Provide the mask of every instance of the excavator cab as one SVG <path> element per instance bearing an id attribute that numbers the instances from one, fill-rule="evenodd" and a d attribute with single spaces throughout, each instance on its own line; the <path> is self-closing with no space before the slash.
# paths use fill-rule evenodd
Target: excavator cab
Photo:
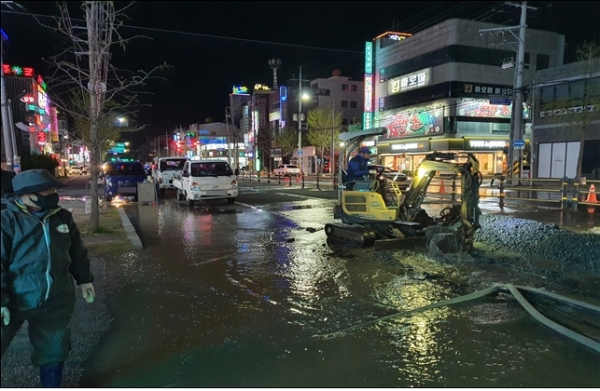
<path id="1" fill-rule="evenodd" d="M 481 180 L 478 162 L 474 155 L 466 155 L 464 163 L 458 163 L 454 154 L 443 155 L 435 153 L 428 155 L 421 164 L 410 188 L 403 193 L 394 181 L 386 180 L 376 172 L 361 180 L 348 181 L 344 168 L 353 152 L 366 140 L 387 133 L 387 128 L 380 127 L 362 131 L 341 133 L 339 139 L 346 143 L 341 153 L 338 177 L 342 179 L 342 184 L 338 188 L 337 204 L 334 208 L 334 218 L 342 221 L 325 225 L 326 236 L 336 238 L 366 247 L 386 243 L 386 248 L 393 248 L 395 242 L 401 247 L 414 247 L 414 243 L 425 243 L 424 229 L 433 225 L 447 225 L 459 223 L 458 231 L 459 240 L 470 248 L 474 231 L 478 226 L 478 217 L 480 213 L 478 206 L 478 193 Z M 420 207 L 431 181 L 440 171 L 461 175 L 462 194 L 460 209 L 456 206 L 446 208 L 438 219 L 431 218 Z"/>

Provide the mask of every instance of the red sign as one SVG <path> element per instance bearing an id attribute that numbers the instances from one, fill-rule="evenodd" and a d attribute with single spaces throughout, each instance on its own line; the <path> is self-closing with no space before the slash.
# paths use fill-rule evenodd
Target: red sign
<path id="1" fill-rule="evenodd" d="M 47 138 L 45 132 L 38 132 L 37 135 L 39 144 L 44 145 L 42 144 L 46 144 L 47 140 Z"/>
<path id="2" fill-rule="evenodd" d="M 28 104 L 33 104 L 35 101 L 35 99 L 33 95 L 29 94 L 26 95 L 20 98 L 21 102 Z"/>
<path id="3" fill-rule="evenodd" d="M 2 70 L 3 74 L 25 77 L 34 77 L 35 72 L 33 68 L 29 67 L 12 66 L 8 64 L 2 64 Z"/>

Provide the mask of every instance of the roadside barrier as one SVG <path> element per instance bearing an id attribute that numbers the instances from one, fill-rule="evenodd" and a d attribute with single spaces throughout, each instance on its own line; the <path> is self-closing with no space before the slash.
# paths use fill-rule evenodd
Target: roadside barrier
<path id="1" fill-rule="evenodd" d="M 559 179 L 535 178 L 509 178 L 499 174 L 484 177 L 479 193 L 481 203 L 491 204 L 496 203 L 502 210 L 507 204 L 518 205 L 538 205 L 565 210 L 569 209 L 584 211 L 583 205 L 588 205 L 590 213 L 596 211 L 600 212 L 600 202 L 595 190 L 596 185 L 600 185 L 600 180 L 585 180 L 585 178 L 563 178 Z M 290 176 L 277 176 L 277 181 L 272 180 L 270 173 L 263 172 L 262 175 L 243 174 L 241 179 L 252 182 L 254 177 L 258 182 L 264 182 L 274 185 L 282 185 L 286 187 L 293 187 L 293 181 L 298 184 L 297 189 L 312 189 L 320 191 L 337 191 L 340 186 L 337 175 L 323 174 L 300 174 L 295 179 Z M 424 203 L 455 203 L 460 202 L 462 189 L 460 175 L 441 175 L 432 179 Z"/>

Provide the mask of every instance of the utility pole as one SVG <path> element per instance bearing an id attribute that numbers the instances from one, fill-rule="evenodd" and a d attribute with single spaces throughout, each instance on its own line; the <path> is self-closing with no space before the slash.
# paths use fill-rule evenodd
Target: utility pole
<path id="1" fill-rule="evenodd" d="M 1 83 L 1 107 L 2 123 L 4 142 L 5 153 L 7 169 L 9 171 L 14 171 L 13 164 L 15 163 L 13 158 L 17 151 L 13 151 L 13 140 L 14 136 L 11 131 L 12 127 L 10 126 L 8 104 L 4 73 L 0 71 Z M 3 65 L 3 43 L 5 39 L 5 35 L 2 30 L 2 44 L 0 56 L 0 61 Z"/>
<path id="2" fill-rule="evenodd" d="M 332 146 L 331 151 L 330 168 L 329 170 L 332 175 L 332 177 L 334 176 L 335 162 L 335 126 L 336 128 L 335 119 L 335 100 L 336 99 L 332 98 Z"/>
<path id="3" fill-rule="evenodd" d="M 302 143 L 302 68 L 300 65 L 299 70 L 299 79 L 298 100 L 299 104 L 298 113 L 298 157 L 300 170 L 301 174 L 304 172 L 302 162 L 303 164 Z"/>
<path id="4" fill-rule="evenodd" d="M 527 1 L 519 3 L 506 2 L 505 4 L 521 8 L 520 22 L 519 26 L 485 29 L 479 30 L 480 34 L 487 32 L 510 32 L 518 41 L 517 57 L 514 81 L 513 82 L 513 104 L 511 116 L 512 123 L 509 141 L 508 156 L 508 177 L 513 178 L 513 166 L 518 165 L 518 172 L 517 176 L 520 176 L 523 164 L 521 147 L 515 149 L 515 140 L 522 141 L 524 136 L 523 109 L 523 79 L 526 31 L 527 26 L 526 23 L 527 9 L 538 10 L 535 7 L 527 6 Z M 513 30 L 519 30 L 518 37 Z"/>

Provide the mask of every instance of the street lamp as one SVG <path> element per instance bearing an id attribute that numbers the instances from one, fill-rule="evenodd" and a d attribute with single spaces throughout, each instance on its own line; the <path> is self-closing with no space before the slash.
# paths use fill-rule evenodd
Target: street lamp
<path id="1" fill-rule="evenodd" d="M 335 167 L 335 129 L 336 125 L 335 120 L 335 100 L 336 99 L 332 98 L 332 143 L 330 165 L 330 173 L 332 174 L 332 178 L 334 177 Z"/>

